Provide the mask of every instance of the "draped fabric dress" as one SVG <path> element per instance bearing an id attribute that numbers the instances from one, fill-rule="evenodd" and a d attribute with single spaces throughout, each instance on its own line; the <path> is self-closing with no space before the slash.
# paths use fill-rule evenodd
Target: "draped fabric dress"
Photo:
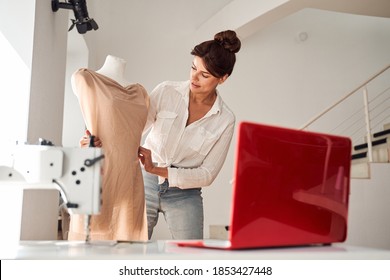
<path id="1" fill-rule="evenodd" d="M 138 148 L 140 144 L 144 127 L 146 122 L 149 103 L 149 97 L 143 86 L 139 84 L 132 84 L 124 87 L 112 79 L 96 72 L 83 68 L 76 71 L 73 75 L 72 80 L 75 93 L 78 98 L 87 129 L 94 135 L 98 136 L 103 144 L 103 152 L 105 156 L 103 163 L 102 188 L 102 201 L 101 214 L 91 216 L 91 231 L 90 236 L 91 240 L 104 240 L 147 241 L 147 227 L 144 188 L 142 173 L 138 157 Z M 84 226 L 85 215 L 72 215 L 71 219 L 68 240 L 84 240 L 86 236 Z"/>

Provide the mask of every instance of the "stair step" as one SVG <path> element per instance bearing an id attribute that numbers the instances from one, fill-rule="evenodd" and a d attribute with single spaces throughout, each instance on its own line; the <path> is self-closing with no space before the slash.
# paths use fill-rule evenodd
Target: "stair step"
<path id="1" fill-rule="evenodd" d="M 363 153 L 353 154 L 351 157 L 352 161 L 353 160 L 367 157 L 367 152 L 361 152 Z"/>
<path id="2" fill-rule="evenodd" d="M 371 157 L 372 162 L 381 163 L 389 163 L 390 161 L 390 143 L 386 144 L 384 145 L 386 146 L 377 146 L 376 148 L 372 149 L 372 159 Z M 356 164 L 362 162 L 367 162 L 368 160 L 368 151 L 366 150 L 351 155 L 352 164 Z"/>
<path id="3" fill-rule="evenodd" d="M 374 136 L 375 138 L 390 134 L 390 129 L 386 129 L 386 130 L 381 131 L 373 134 L 373 138 Z"/>
<path id="4" fill-rule="evenodd" d="M 380 145 L 381 144 L 385 144 L 387 142 L 387 138 L 382 138 L 384 139 L 380 139 L 378 140 L 372 141 L 372 146 Z M 354 146 L 354 149 L 355 151 L 363 149 L 368 148 L 368 144 L 366 143 L 362 144 L 361 144 Z"/>

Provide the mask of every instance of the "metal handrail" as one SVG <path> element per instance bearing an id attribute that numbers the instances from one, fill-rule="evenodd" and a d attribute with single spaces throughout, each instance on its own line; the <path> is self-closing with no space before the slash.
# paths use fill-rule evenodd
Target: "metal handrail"
<path id="1" fill-rule="evenodd" d="M 368 161 L 371 162 L 373 161 L 372 155 L 371 136 L 370 117 L 368 97 L 367 85 L 372 81 L 389 69 L 390 69 L 390 64 L 389 64 L 370 78 L 355 89 L 343 97 L 338 101 L 324 110 L 320 113 L 314 117 L 301 127 L 298 129 L 302 130 L 306 128 L 312 124 L 323 116 L 338 105 L 357 92 L 363 90 L 364 103 L 364 107 L 365 121 L 367 146 L 368 150 L 367 151 Z"/>
<path id="2" fill-rule="evenodd" d="M 383 73 L 390 68 L 390 64 L 384 68 L 369 79 L 365 82 L 349 93 L 342 98 L 338 101 L 332 105 L 330 106 L 319 114 L 314 117 L 305 124 L 298 129 L 302 130 L 306 128 L 324 115 L 339 104 L 343 102 L 346 99 L 355 93 L 360 90 L 377 77 Z"/>

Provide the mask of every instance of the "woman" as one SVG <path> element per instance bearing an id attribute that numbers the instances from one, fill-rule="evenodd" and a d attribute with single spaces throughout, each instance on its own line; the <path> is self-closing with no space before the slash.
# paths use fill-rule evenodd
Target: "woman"
<path id="1" fill-rule="evenodd" d="M 196 46 L 191 53 L 194 57 L 192 64 L 189 81 L 181 82 L 163 82 L 156 87 L 150 95 L 150 105 L 144 133 L 150 131 L 145 140 L 145 144 L 139 148 L 139 158 L 144 167 L 143 173 L 144 179 L 148 226 L 148 237 L 151 238 L 154 228 L 157 223 L 159 213 L 163 212 L 173 239 L 203 239 L 203 206 L 201 188 L 211 185 L 221 169 L 226 157 L 234 131 L 235 121 L 235 116 L 223 101 L 217 89 L 219 85 L 225 82 L 232 73 L 236 59 L 235 55 L 241 47 L 241 42 L 234 31 L 228 30 L 217 33 L 212 40 L 206 41 Z"/>

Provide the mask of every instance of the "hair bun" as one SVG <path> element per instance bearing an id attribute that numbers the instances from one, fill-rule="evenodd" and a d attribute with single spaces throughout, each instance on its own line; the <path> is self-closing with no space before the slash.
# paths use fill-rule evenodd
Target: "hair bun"
<path id="1" fill-rule="evenodd" d="M 237 53 L 240 49 L 241 45 L 241 41 L 240 40 L 237 36 L 235 31 L 230 30 L 226 30 L 215 34 L 214 39 L 216 41 L 223 47 L 227 50 L 233 53 Z"/>

